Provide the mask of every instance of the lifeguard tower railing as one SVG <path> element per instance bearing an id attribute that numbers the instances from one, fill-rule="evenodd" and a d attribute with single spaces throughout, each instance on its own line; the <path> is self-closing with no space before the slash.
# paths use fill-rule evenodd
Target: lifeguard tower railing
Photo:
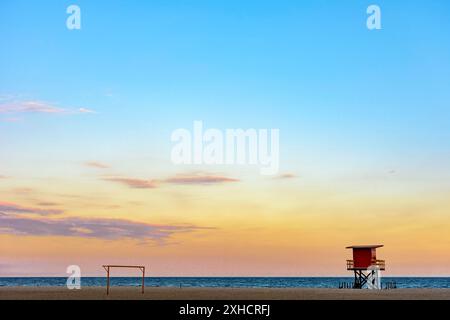
<path id="1" fill-rule="evenodd" d="M 385 260 L 372 260 L 371 262 L 371 266 L 374 266 L 379 268 L 379 270 L 385 270 Z M 359 270 L 366 269 L 368 268 L 356 267 L 355 268 L 354 261 L 354 260 L 347 260 L 347 270 Z"/>

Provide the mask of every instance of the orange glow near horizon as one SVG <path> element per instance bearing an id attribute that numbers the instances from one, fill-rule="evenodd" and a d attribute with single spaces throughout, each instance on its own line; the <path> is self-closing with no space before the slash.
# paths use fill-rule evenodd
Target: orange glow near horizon
<path id="1" fill-rule="evenodd" d="M 370 197 L 362 191 L 343 193 L 332 188 L 309 190 L 299 185 L 300 179 L 290 181 L 265 181 L 260 186 L 245 183 L 210 186 L 186 186 L 174 187 L 167 190 L 133 189 L 112 185 L 111 193 L 122 187 L 119 197 L 108 198 L 106 188 L 96 195 L 94 190 L 80 188 L 79 196 L 66 196 L 75 190 L 39 190 L 32 188 L 21 193 L 12 192 L 5 205 L 13 203 L 28 208 L 62 209 L 63 213 L 45 216 L 40 213 L 26 215 L 38 221 L 59 221 L 67 218 L 116 219 L 160 226 L 195 226 L 199 229 L 174 232 L 160 240 L 135 239 L 124 236 L 116 239 L 84 236 L 91 230 L 75 229 L 82 235 L 35 235 L 5 234 L 0 236 L 0 250 L 3 262 L 0 271 L 1 276 L 65 276 L 65 267 L 73 264 L 80 265 L 85 276 L 103 276 L 102 264 L 145 264 L 153 276 L 321 276 L 346 275 L 345 261 L 351 254 L 344 247 L 351 244 L 381 243 L 386 246 L 379 251 L 379 257 L 387 262 L 386 275 L 448 275 L 449 255 L 449 235 L 450 219 L 444 215 L 450 200 L 438 194 L 415 198 L 403 195 L 381 194 Z M 40 207 L 35 197 L 43 197 Z"/>

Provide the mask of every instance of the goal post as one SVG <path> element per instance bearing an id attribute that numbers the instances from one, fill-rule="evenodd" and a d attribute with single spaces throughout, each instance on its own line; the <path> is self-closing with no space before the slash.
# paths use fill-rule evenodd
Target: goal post
<path id="1" fill-rule="evenodd" d="M 125 265 L 103 265 L 103 267 L 105 270 L 107 274 L 107 295 L 109 295 L 110 287 L 110 269 L 113 268 L 131 268 L 140 269 L 142 273 L 142 277 L 141 290 L 142 294 L 144 293 L 145 283 L 145 266 Z"/>

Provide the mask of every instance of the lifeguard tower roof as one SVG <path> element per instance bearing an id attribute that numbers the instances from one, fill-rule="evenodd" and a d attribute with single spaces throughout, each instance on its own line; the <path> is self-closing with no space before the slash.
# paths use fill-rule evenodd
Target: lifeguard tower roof
<path id="1" fill-rule="evenodd" d="M 379 248 L 384 246 L 382 245 L 355 245 L 353 246 L 349 246 L 345 248 L 347 249 L 374 249 Z"/>
<path id="2" fill-rule="evenodd" d="M 353 260 L 347 260 L 347 270 L 366 270 L 372 266 L 378 266 L 381 270 L 385 270 L 385 260 L 378 260 L 376 256 L 376 252 L 377 248 L 383 247 L 383 245 L 376 244 L 378 245 L 355 245 L 346 247 L 346 249 L 352 249 L 353 256 Z"/>

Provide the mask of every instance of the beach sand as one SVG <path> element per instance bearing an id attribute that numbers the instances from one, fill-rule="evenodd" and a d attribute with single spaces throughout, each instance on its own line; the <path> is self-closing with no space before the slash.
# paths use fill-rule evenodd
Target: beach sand
<path id="1" fill-rule="evenodd" d="M 399 289 L 375 291 L 367 290 L 337 289 L 299 288 L 181 288 L 159 287 L 146 287 L 143 295 L 138 287 L 112 287 L 108 297 L 106 291 L 105 287 L 86 287 L 79 290 L 69 290 L 64 287 L 0 287 L 0 300 L 393 300 L 403 300 L 407 299 L 418 300 L 450 300 L 450 289 Z"/>

